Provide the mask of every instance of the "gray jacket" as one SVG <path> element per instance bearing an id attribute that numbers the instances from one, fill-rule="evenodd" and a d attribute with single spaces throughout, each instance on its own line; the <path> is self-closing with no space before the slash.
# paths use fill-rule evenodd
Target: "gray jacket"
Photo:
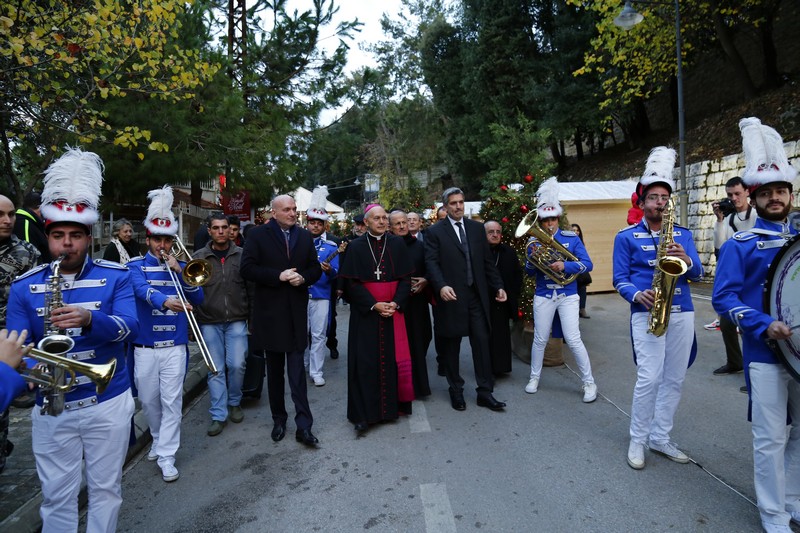
<path id="1" fill-rule="evenodd" d="M 204 300 L 200 306 L 195 307 L 196 320 L 202 324 L 217 324 L 248 320 L 250 315 L 250 299 L 246 282 L 242 278 L 239 272 L 243 249 L 231 243 L 226 256 L 221 262 L 211 249 L 211 241 L 191 255 L 195 259 L 200 258 L 209 261 L 212 266 L 212 275 L 210 281 L 203 286 Z"/>

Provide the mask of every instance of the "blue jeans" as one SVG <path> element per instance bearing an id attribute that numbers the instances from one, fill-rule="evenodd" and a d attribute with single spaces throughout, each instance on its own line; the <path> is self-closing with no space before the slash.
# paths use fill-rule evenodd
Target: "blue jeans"
<path id="1" fill-rule="evenodd" d="M 217 375 L 208 374 L 208 385 L 211 398 L 211 405 L 209 410 L 212 420 L 225 421 L 228 415 L 228 406 L 238 406 L 241 401 L 246 358 L 248 347 L 246 320 L 226 323 L 212 324 L 201 324 L 200 328 L 214 362 L 219 371 Z"/>

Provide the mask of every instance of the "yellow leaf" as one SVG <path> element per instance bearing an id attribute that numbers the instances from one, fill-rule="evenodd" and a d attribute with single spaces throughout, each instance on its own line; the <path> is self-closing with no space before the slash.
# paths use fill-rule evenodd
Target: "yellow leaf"
<path id="1" fill-rule="evenodd" d="M 143 153 L 139 152 L 138 151 L 137 156 L 140 159 L 138 160 L 143 160 L 145 156 L 144 155 Z"/>

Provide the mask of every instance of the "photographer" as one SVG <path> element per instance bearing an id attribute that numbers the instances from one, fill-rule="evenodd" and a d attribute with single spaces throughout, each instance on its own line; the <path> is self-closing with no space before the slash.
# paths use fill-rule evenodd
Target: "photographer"
<path id="1" fill-rule="evenodd" d="M 754 226 L 757 216 L 749 202 L 749 192 L 740 177 L 733 177 L 725 183 L 727 198 L 712 203 L 713 211 L 717 218 L 715 223 L 714 240 L 715 256 L 718 256 L 722 244 L 733 236 L 736 232 L 749 230 Z M 736 325 L 725 317 L 720 317 L 717 322 L 725 344 L 727 360 L 725 364 L 713 371 L 713 375 L 723 375 L 739 373 L 743 370 L 742 355 Z M 716 329 L 716 324 L 705 325 L 706 329 L 712 330 Z"/>

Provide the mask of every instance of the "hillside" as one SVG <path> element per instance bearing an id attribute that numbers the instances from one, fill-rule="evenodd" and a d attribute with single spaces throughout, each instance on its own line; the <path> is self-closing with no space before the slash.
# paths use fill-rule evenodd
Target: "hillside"
<path id="1" fill-rule="evenodd" d="M 728 108 L 700 120 L 687 120 L 686 137 L 686 165 L 741 152 L 741 138 L 738 127 L 739 118 L 755 116 L 776 129 L 786 141 L 800 138 L 800 83 L 792 82 L 781 88 L 764 94 L 751 101 Z M 666 144 L 677 148 L 677 126 L 674 131 L 654 131 L 643 144 L 643 148 L 632 151 L 624 144 L 617 145 L 592 156 L 588 156 L 581 160 L 571 159 L 568 168 L 559 175 L 560 181 L 591 181 L 616 180 L 639 176 L 643 168 L 650 147 Z"/>

